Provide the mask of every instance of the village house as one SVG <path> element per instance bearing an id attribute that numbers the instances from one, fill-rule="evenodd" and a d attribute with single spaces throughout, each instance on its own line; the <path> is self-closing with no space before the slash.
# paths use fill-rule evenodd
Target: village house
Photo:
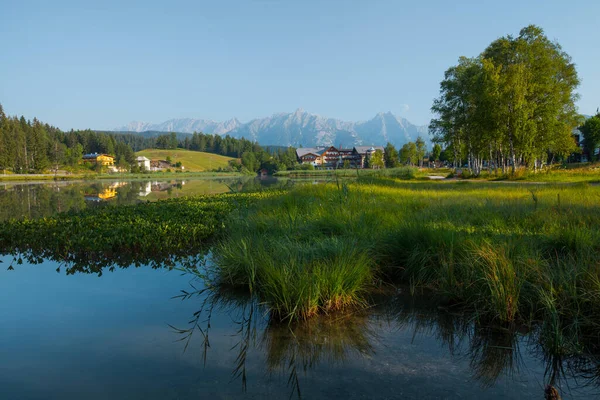
<path id="1" fill-rule="evenodd" d="M 311 164 L 316 168 L 321 168 L 328 169 L 339 168 L 343 166 L 345 161 L 353 168 L 364 168 L 366 159 L 377 150 L 384 151 L 383 146 L 356 146 L 351 149 L 337 148 L 331 146 L 327 147 L 307 148 L 300 148 L 296 150 L 297 159 L 300 164 Z"/>
<path id="2" fill-rule="evenodd" d="M 142 156 L 138 156 L 136 159 L 136 162 L 138 166 L 142 169 L 146 171 L 150 171 L 151 167 L 150 162 L 151 164 L 151 160 L 146 157 Z"/>
<path id="3" fill-rule="evenodd" d="M 89 154 L 85 154 L 82 158 L 84 163 L 94 163 L 99 164 L 103 166 L 113 166 L 114 164 L 114 157 L 107 154 L 91 153 Z"/>

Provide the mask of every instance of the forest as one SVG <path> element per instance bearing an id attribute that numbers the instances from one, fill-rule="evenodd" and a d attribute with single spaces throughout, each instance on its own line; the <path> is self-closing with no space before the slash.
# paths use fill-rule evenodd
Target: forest
<path id="1" fill-rule="evenodd" d="M 104 153 L 114 155 L 116 165 L 122 168 L 129 168 L 135 164 L 135 152 L 148 148 L 169 149 L 182 148 L 190 150 L 218 154 L 241 159 L 243 164 L 232 163 L 232 168 L 240 171 L 242 167 L 253 172 L 265 167 L 270 171 L 292 168 L 296 164 L 295 148 L 265 148 L 244 138 L 238 139 L 232 137 L 197 133 L 186 135 L 171 133 L 150 137 L 129 133 L 87 130 L 72 130 L 65 132 L 56 127 L 42 122 L 35 118 L 31 121 L 22 116 L 7 116 L 0 103 L 0 170 L 21 174 L 28 173 L 42 173 L 63 168 L 73 168 L 79 165 L 83 155 L 89 153 Z"/>

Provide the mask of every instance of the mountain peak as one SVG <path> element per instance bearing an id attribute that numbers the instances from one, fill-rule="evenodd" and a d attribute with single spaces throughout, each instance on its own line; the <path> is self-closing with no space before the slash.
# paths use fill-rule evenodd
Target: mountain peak
<path id="1" fill-rule="evenodd" d="M 228 135 L 237 138 L 243 137 L 264 145 L 297 146 L 301 144 L 310 146 L 327 145 L 338 145 L 342 143 L 349 147 L 356 145 L 385 145 L 388 141 L 399 147 L 409 141 L 414 141 L 419 135 L 426 136 L 427 128 L 414 125 L 402 118 L 397 117 L 390 111 L 378 113 L 375 117 L 370 120 L 361 122 L 353 122 L 332 118 L 322 117 L 308 112 L 302 108 L 298 108 L 292 113 L 276 113 L 269 117 L 254 119 L 247 123 L 241 123 L 236 117 L 223 122 L 209 120 L 186 118 L 174 119 L 158 124 L 153 124 L 141 122 L 134 122 L 114 130 L 121 131 L 133 131 L 137 132 L 150 131 L 168 132 L 172 131 L 184 133 L 201 132 L 209 134 Z"/>

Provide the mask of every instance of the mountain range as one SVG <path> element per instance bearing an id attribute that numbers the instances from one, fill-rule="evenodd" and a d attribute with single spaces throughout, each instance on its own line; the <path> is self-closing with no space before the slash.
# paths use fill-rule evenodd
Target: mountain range
<path id="1" fill-rule="evenodd" d="M 208 134 L 229 135 L 236 138 L 245 138 L 266 145 L 289 146 L 299 147 L 304 146 L 324 146 L 331 145 L 349 147 L 360 145 L 385 145 L 388 141 L 397 146 L 401 146 L 407 142 L 416 140 L 419 135 L 427 142 L 429 142 L 427 126 L 417 126 L 404 119 L 389 112 L 385 113 L 379 113 L 369 121 L 353 122 L 319 116 L 299 109 L 292 113 L 276 113 L 269 117 L 254 119 L 246 123 L 242 123 L 235 118 L 221 122 L 209 120 L 186 118 L 169 120 L 158 124 L 154 124 L 143 122 L 132 122 L 114 130 L 122 132 L 145 132 L 149 131 L 190 133 L 201 132 Z"/>

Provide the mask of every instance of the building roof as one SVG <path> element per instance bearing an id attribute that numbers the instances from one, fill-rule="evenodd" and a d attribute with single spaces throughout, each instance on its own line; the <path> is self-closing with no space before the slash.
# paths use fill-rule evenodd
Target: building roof
<path id="1" fill-rule="evenodd" d="M 100 156 L 110 157 L 114 158 L 114 157 L 108 154 L 98 153 L 91 153 L 83 155 L 82 159 L 95 159 Z"/>
<path id="2" fill-rule="evenodd" d="M 384 147 L 382 146 L 355 146 L 354 149 L 360 154 L 365 154 L 369 151 L 374 151 L 379 150 L 383 152 L 384 151 Z"/>
<path id="3" fill-rule="evenodd" d="M 296 153 L 299 158 L 309 154 L 318 155 L 320 155 L 319 151 L 323 151 L 315 148 L 298 148 L 297 150 L 296 148 Z"/>
<path id="4" fill-rule="evenodd" d="M 149 159 L 144 156 L 138 156 L 136 159 L 136 161 L 150 161 L 150 159 Z"/>

